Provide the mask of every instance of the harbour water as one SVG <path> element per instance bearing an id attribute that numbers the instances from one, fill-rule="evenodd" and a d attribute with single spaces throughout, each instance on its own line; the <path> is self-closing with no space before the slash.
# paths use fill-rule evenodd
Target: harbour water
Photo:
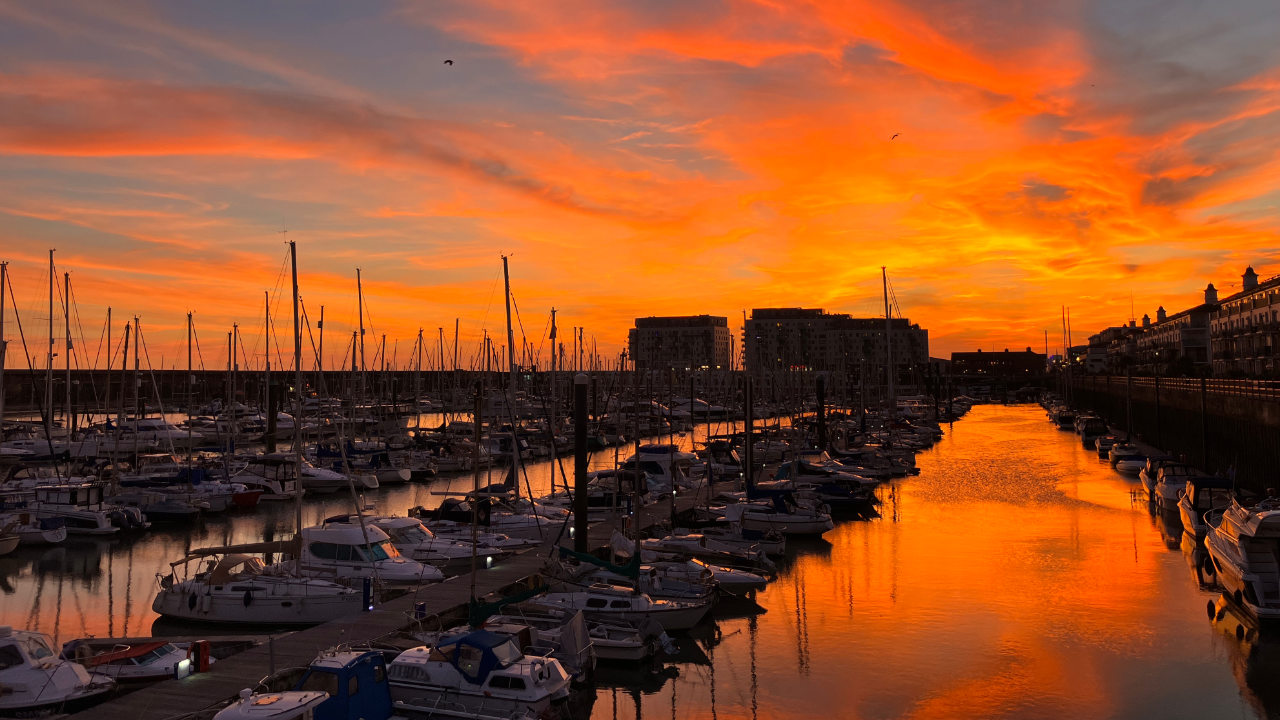
<path id="1" fill-rule="evenodd" d="M 717 621 L 681 639 L 682 653 L 661 672 L 601 672 L 592 718 L 728 718 L 990 718 L 1247 718 L 1280 716 L 1280 646 L 1273 640 L 1237 639 L 1233 622 L 1211 622 L 1204 607 L 1217 596 L 1202 575 L 1196 546 L 1152 516 L 1136 482 L 1123 477 L 1081 446 L 1076 435 L 1054 429 L 1037 406 L 977 406 L 936 445 L 917 456 L 920 474 L 882 486 L 882 518 L 841 522 L 820 541 L 794 542 L 778 578 L 749 603 L 726 604 L 717 609 Z M 63 640 L 82 635 L 138 635 L 153 632 L 155 578 L 190 547 L 284 537 L 292 533 L 293 508 L 285 504 L 185 527 L 162 529 L 135 540 L 95 541 L 72 537 L 64 547 L 0 557 L 0 623 L 43 630 Z M 439 490 L 471 486 L 470 476 L 384 489 L 366 498 L 388 513 L 440 502 Z M 350 496 L 337 495 L 304 503 L 305 522 L 351 510 Z M 536 494 L 550 486 L 549 462 L 531 465 L 528 480 Z M 595 465 L 612 464 L 612 449 L 594 454 Z"/>

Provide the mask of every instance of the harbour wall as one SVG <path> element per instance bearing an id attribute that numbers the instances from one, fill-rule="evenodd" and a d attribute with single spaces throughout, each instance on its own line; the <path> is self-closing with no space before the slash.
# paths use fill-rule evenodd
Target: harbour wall
<path id="1" fill-rule="evenodd" d="M 1091 375 L 1072 379 L 1065 387 L 1068 401 L 1077 408 L 1088 410 L 1105 418 L 1112 427 L 1131 433 L 1136 438 L 1210 473 L 1235 477 L 1241 487 L 1257 491 L 1280 486 L 1280 384 L 1261 381 L 1243 381 Z"/>

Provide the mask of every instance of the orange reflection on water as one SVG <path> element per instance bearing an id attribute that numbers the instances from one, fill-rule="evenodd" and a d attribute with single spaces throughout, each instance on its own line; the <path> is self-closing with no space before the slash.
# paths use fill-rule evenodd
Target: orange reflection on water
<path id="1" fill-rule="evenodd" d="M 799 557 L 757 599 L 768 611 L 756 619 L 759 634 L 753 643 L 745 620 L 722 621 L 722 642 L 716 649 L 716 716 L 785 718 L 1198 717 L 1255 712 L 1241 700 L 1229 666 L 1212 646 L 1201 591 L 1189 580 L 1182 553 L 1169 551 L 1129 492 L 1135 486 L 1082 448 L 1076 435 L 1052 429 L 1039 407 L 980 407 L 951 429 L 939 446 L 918 456 L 921 474 L 884 487 L 881 520 L 841 522 L 818 543 L 795 543 Z M 643 714 L 665 717 L 711 717 L 709 677 L 697 667 L 643 702 Z M 753 687 L 742 670 L 753 652 L 761 671 L 753 692 L 759 709 L 752 713 Z M 672 713 L 671 691 L 680 699 Z"/>

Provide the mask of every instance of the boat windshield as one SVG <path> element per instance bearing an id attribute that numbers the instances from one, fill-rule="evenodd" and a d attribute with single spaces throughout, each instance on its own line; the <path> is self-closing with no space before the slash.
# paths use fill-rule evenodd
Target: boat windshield
<path id="1" fill-rule="evenodd" d="M 402 542 L 416 544 L 429 542 L 433 540 L 433 535 L 424 526 L 418 525 L 416 526 L 404 527 L 395 532 L 396 539 Z"/>
<path id="2" fill-rule="evenodd" d="M 510 640 L 493 648 L 493 651 L 501 666 L 505 667 L 511 664 L 519 661 L 523 658 L 523 654 L 516 645 L 514 640 Z"/>
<path id="3" fill-rule="evenodd" d="M 54 654 L 44 639 L 38 636 L 28 635 L 23 642 L 23 646 L 29 656 L 34 660 L 39 660 L 43 658 L 50 657 Z"/>
<path id="4" fill-rule="evenodd" d="M 391 544 L 389 540 L 384 540 L 359 549 L 369 559 L 374 561 L 385 560 L 392 558 L 400 557 L 398 550 Z"/>
<path id="5" fill-rule="evenodd" d="M 338 694 L 338 677 L 336 674 L 319 670 L 313 668 L 308 674 L 298 689 L 304 691 L 319 691 L 327 693 L 331 697 L 336 697 Z"/>

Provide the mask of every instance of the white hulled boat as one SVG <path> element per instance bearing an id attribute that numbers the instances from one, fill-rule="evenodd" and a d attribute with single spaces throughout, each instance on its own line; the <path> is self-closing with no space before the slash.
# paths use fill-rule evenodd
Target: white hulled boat
<path id="1" fill-rule="evenodd" d="M 98 701 L 114 688 L 114 682 L 108 677 L 92 674 L 78 664 L 60 659 L 53 650 L 48 636 L 41 633 L 13 629 L 8 626 L 0 626 L 0 696 L 0 715 L 31 715 L 70 712 Z"/>
<path id="2" fill-rule="evenodd" d="M 1227 596 L 1260 620 L 1280 620 L 1280 499 L 1270 497 L 1250 506 L 1241 505 L 1239 501 L 1234 502 L 1223 512 L 1216 525 L 1209 526 L 1205 542 L 1205 546 L 1217 572 L 1219 582 Z"/>
<path id="3" fill-rule="evenodd" d="M 164 617 L 223 624 L 270 625 L 314 625 L 357 612 L 363 608 L 363 594 L 339 584 L 319 579 L 294 577 L 269 569 L 259 557 L 210 548 L 196 552 L 171 565 L 186 568 L 190 561 L 208 561 L 207 568 L 186 579 L 177 580 L 173 573 L 160 579 L 160 587 L 151 608 Z M 270 543 L 259 552 L 293 551 L 290 543 Z"/>

